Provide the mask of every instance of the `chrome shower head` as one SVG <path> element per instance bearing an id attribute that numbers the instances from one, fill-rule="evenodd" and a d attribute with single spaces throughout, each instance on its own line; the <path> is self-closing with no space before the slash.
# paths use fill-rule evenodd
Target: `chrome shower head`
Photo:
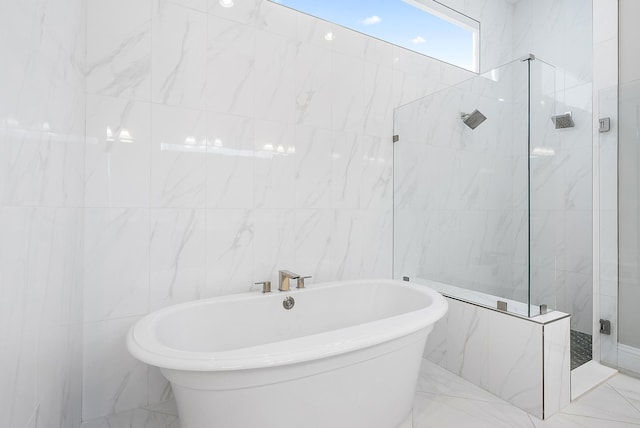
<path id="1" fill-rule="evenodd" d="M 487 119 L 483 114 L 476 109 L 472 113 L 468 114 L 464 113 L 461 113 L 461 119 L 469 128 L 474 129 Z"/>
<path id="2" fill-rule="evenodd" d="M 571 112 L 567 112 L 560 115 L 552 116 L 551 119 L 555 125 L 555 129 L 560 129 L 574 127 L 575 125 L 574 121 L 573 121 Z"/>

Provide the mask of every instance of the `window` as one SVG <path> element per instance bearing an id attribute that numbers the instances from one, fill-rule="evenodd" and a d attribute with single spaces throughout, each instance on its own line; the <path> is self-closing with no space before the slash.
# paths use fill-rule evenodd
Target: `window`
<path id="1" fill-rule="evenodd" d="M 475 72 L 479 70 L 479 22 L 472 19 L 434 0 L 271 0 L 280 4 L 368 35 Z"/>

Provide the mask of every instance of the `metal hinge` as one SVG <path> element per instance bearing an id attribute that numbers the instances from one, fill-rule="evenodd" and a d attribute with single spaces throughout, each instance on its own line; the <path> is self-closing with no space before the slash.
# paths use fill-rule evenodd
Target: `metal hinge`
<path id="1" fill-rule="evenodd" d="M 395 143 L 399 141 L 399 135 L 393 135 L 393 143 Z"/>
<path id="2" fill-rule="evenodd" d="M 599 320 L 600 324 L 600 332 L 601 334 L 610 335 L 611 333 L 611 324 L 610 320 L 601 319 Z"/>

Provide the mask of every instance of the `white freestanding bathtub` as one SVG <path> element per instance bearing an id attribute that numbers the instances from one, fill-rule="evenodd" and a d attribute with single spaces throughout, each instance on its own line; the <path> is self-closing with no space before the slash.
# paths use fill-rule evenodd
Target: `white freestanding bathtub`
<path id="1" fill-rule="evenodd" d="M 128 350 L 141 361 L 158 367 L 171 383 L 176 400 L 182 428 L 393 428 L 402 423 L 410 412 L 424 345 L 434 323 L 447 312 L 447 302 L 441 295 L 425 286 L 393 280 L 360 280 L 315 284 L 288 292 L 248 293 L 219 297 L 171 306 L 148 315 L 130 329 L 127 340 Z M 291 309 L 284 309 L 283 301 L 290 296 L 296 301 Z"/>

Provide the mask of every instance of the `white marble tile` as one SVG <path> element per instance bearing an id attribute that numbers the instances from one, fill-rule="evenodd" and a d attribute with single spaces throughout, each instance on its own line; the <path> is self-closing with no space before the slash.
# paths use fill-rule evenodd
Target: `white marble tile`
<path id="1" fill-rule="evenodd" d="M 487 379 L 487 389 L 500 397 L 535 416 L 542 417 L 543 413 L 543 382 L 540 374 L 543 373 L 542 339 L 542 326 L 531 322 L 492 311 L 486 311 L 488 319 L 488 349 L 489 355 Z"/>
<path id="2" fill-rule="evenodd" d="M 534 428 L 533 422 L 525 412 L 507 404 L 473 400 L 447 396 L 422 393 L 417 393 L 414 401 L 413 424 L 414 428 L 431 427 L 459 427 L 468 426 L 492 428 L 500 427 L 509 428 L 523 427 Z"/>
<path id="3" fill-rule="evenodd" d="M 618 15 L 618 2 L 611 0 L 599 0 L 593 2 L 593 8 L 592 13 L 594 18 L 593 21 L 593 40 L 595 44 L 618 37 L 617 27 Z"/>
<path id="4" fill-rule="evenodd" d="M 592 270 L 592 262 L 591 258 L 592 250 L 591 237 L 592 215 L 590 211 L 583 211 L 571 210 L 566 212 L 565 217 L 565 234 L 567 243 L 565 253 L 565 268 L 570 271 L 590 275 Z"/>
<path id="5" fill-rule="evenodd" d="M 393 71 L 391 67 L 386 67 L 376 64 L 365 63 L 364 70 L 364 130 L 367 134 L 380 137 L 384 141 L 388 141 L 393 133 Z"/>
<path id="6" fill-rule="evenodd" d="M 149 193 L 151 129 L 151 103 L 95 95 L 87 95 L 87 120 L 86 131 L 87 139 L 85 161 L 85 206 L 104 207 L 143 207 L 149 205 Z"/>
<path id="7" fill-rule="evenodd" d="M 361 277 L 363 258 L 363 243 L 358 224 L 359 210 L 335 210 L 333 221 L 332 237 L 330 243 L 333 262 L 335 279 L 353 279 Z"/>
<path id="8" fill-rule="evenodd" d="M 20 129 L 43 130 L 62 135 L 70 134 L 74 129 L 81 133 L 84 111 L 84 60 L 86 44 L 85 33 L 85 3 L 75 0 L 61 4 L 34 2 L 6 2 L 2 4 L 0 23 L 0 51 L 12 61 L 5 61 L 0 88 L 0 123 Z"/>
<path id="9" fill-rule="evenodd" d="M 206 12 L 208 11 L 208 7 L 207 0 L 166 0 L 177 5 L 192 9 L 199 11 Z"/>
<path id="10" fill-rule="evenodd" d="M 163 0 L 154 0 L 153 9 L 152 34 L 152 100 L 157 103 L 204 109 L 206 105 L 207 15 L 201 12 L 174 4 Z"/>
<path id="11" fill-rule="evenodd" d="M 448 370 L 428 360 L 423 360 L 421 367 L 416 389 L 417 393 L 427 393 L 473 400 L 500 403 L 505 403 L 502 399 L 454 374 Z"/>
<path id="12" fill-rule="evenodd" d="M 331 243 L 331 249 L 334 266 L 334 272 L 336 279 L 348 279 L 378 277 L 388 277 L 392 276 L 391 267 L 391 243 L 392 225 L 390 212 L 380 211 L 350 210 L 335 210 Z M 375 242 L 370 240 L 370 236 L 376 236 Z"/>
<path id="13" fill-rule="evenodd" d="M 243 25 L 213 16 L 209 16 L 207 26 L 208 38 L 207 49 L 207 108 L 211 111 L 228 114 L 234 114 L 252 116 L 254 112 L 255 86 L 256 31 L 254 27 Z"/>
<path id="14" fill-rule="evenodd" d="M 364 157 L 363 148 L 366 137 L 353 133 L 349 133 L 337 131 L 332 134 L 331 169 L 331 205 L 335 208 L 343 208 L 356 209 L 360 207 L 360 201 L 362 190 L 361 184 L 364 165 Z"/>
<path id="15" fill-rule="evenodd" d="M 210 113 L 207 120 L 207 129 L 206 198 L 207 208 L 252 208 L 254 203 L 254 121 L 249 118 L 238 116 L 231 116 L 214 113 Z"/>
<path id="16" fill-rule="evenodd" d="M 333 52 L 331 58 L 331 70 L 330 79 L 331 97 L 331 128 L 338 130 L 357 132 L 362 130 L 364 117 L 364 65 L 362 61 L 347 55 Z"/>
<path id="17" fill-rule="evenodd" d="M 208 209 L 206 215 L 207 230 L 206 235 L 206 265 L 207 273 L 206 296 L 211 296 L 236 293 L 250 290 L 254 281 L 252 277 L 253 265 L 253 252 L 255 236 L 255 223 L 253 210 L 230 209 L 226 210 L 216 210 Z"/>
<path id="18" fill-rule="evenodd" d="M 618 63 L 618 38 L 617 37 L 595 44 L 593 50 L 593 56 L 599 60 L 594 61 L 593 76 L 593 81 L 600 89 L 605 88 L 609 88 L 613 86 L 617 86 L 618 80 L 618 68 L 614 65 Z"/>
<path id="19" fill-rule="evenodd" d="M 640 424 L 640 410 L 634 406 L 614 388 L 608 383 L 599 387 L 595 390 L 575 401 L 569 406 L 564 409 L 563 413 L 590 417 L 628 423 Z"/>
<path id="20" fill-rule="evenodd" d="M 84 322 L 98 321 L 135 315 L 142 315 L 148 313 L 149 275 L 149 209 L 89 208 L 85 210 L 84 247 Z"/>
<path id="21" fill-rule="evenodd" d="M 330 281 L 335 279 L 335 268 L 332 250 L 334 211 L 318 209 L 296 209 L 295 214 L 295 232 L 294 236 L 295 242 L 295 267 L 300 274 L 313 276 L 311 283 L 316 282 Z"/>
<path id="22" fill-rule="evenodd" d="M 634 424 L 587 416 L 580 416 L 562 413 L 555 416 L 549 420 L 541 421 L 532 417 L 535 428 L 606 428 L 631 428 L 639 426 Z"/>
<path id="23" fill-rule="evenodd" d="M 373 210 L 384 210 L 391 206 L 393 189 L 393 146 L 388 140 L 376 137 L 365 137 L 363 140 L 363 166 L 361 188 L 361 208 Z"/>
<path id="24" fill-rule="evenodd" d="M 278 121 L 288 123 L 293 123 L 295 118 L 295 86 L 291 84 L 295 79 L 296 61 L 299 47 L 295 39 L 272 34 L 265 31 L 258 31 L 256 35 L 255 79 L 255 116 L 261 119 Z"/>
<path id="25" fill-rule="evenodd" d="M 256 24 L 258 27 L 275 34 L 286 36 L 297 40 L 297 28 L 298 16 L 302 14 L 296 10 L 271 1 L 261 1 L 259 5 L 258 15 L 256 18 Z"/>
<path id="26" fill-rule="evenodd" d="M 358 222 L 361 229 L 360 234 L 360 239 L 363 247 L 362 254 L 362 270 L 359 276 L 363 278 L 392 277 L 392 269 L 393 215 L 391 210 L 371 210 L 362 213 Z M 368 237 L 376 236 L 375 241 L 369 241 Z"/>
<path id="27" fill-rule="evenodd" d="M 571 400 L 575 400 L 598 386 L 616 374 L 617 370 L 611 368 L 600 364 L 594 360 L 592 360 L 570 371 L 571 373 Z"/>
<path id="28" fill-rule="evenodd" d="M 329 208 L 331 199 L 332 159 L 332 135 L 329 130 L 297 126 L 294 131 L 295 139 L 295 202 L 297 208 Z"/>
<path id="29" fill-rule="evenodd" d="M 245 0 L 241 1 L 215 0 L 208 0 L 209 13 L 216 16 L 241 23 L 250 24 L 254 22 L 258 13 L 259 5 L 263 0 Z"/>
<path id="30" fill-rule="evenodd" d="M 152 209 L 150 213 L 149 277 L 149 288 L 150 310 L 155 310 L 169 305 L 198 299 L 204 296 L 206 268 L 205 260 L 206 240 L 206 221 L 205 210 L 175 209 Z"/>
<path id="31" fill-rule="evenodd" d="M 205 207 L 206 193 L 205 189 L 207 148 L 206 133 L 206 113 L 202 111 L 155 104 L 152 107 L 152 131 L 150 205 L 154 207 L 201 208 Z"/>
<path id="32" fill-rule="evenodd" d="M 449 299 L 449 308 L 447 342 L 447 369 L 476 385 L 483 386 L 489 386 L 489 355 L 488 342 L 490 317 L 485 310 L 480 307 Z"/>
<path id="33" fill-rule="evenodd" d="M 147 409 L 150 411 L 166 414 L 177 416 L 178 414 L 177 406 L 174 398 L 166 400 L 156 404 L 148 406 Z"/>
<path id="34" fill-rule="evenodd" d="M 1 208 L 0 213 L 0 234 L 4 237 L 0 247 L 0 281 L 3 298 L 0 302 L 0 322 L 9 327 L 3 330 L 1 336 L 6 348 L 0 357 L 0 362 L 9 369 L 0 373 L 0 395 L 7 398 L 0 406 L 0 423 L 6 426 L 30 426 L 40 417 L 54 424 L 78 426 L 81 396 L 81 370 L 82 346 L 80 273 L 82 268 L 76 264 L 81 260 L 81 211 L 74 209 L 31 208 Z M 8 287 L 18 283 L 21 287 Z"/>
<path id="35" fill-rule="evenodd" d="M 83 180 L 84 137 L 79 134 L 60 133 L 43 130 L 30 130 L 18 128 L 9 128 L 3 130 L 0 136 L 1 145 L 0 150 L 0 203 L 5 206 L 81 206 L 83 197 Z"/>
<path id="36" fill-rule="evenodd" d="M 301 43 L 295 65 L 295 122 L 302 125 L 336 129 L 332 125 L 333 98 L 332 85 L 332 56 L 330 48 L 326 46 L 319 46 L 308 43 Z"/>
<path id="37" fill-rule="evenodd" d="M 136 409 L 129 411 L 116 414 L 111 416 L 90 420 L 83 423 L 81 428 L 128 428 L 132 427 L 141 428 L 180 428 L 180 424 L 177 416 L 164 414 L 162 413 L 140 409 Z"/>
<path id="38" fill-rule="evenodd" d="M 87 75 L 87 92 L 145 100 L 151 100 L 151 34 L 152 0 L 145 0 L 132 4 L 125 0 L 118 0 L 107 4 L 99 1 L 87 1 L 87 55 L 86 59 Z"/>
<path id="39" fill-rule="evenodd" d="M 294 127 L 290 125 L 276 122 L 256 121 L 255 128 L 254 192 L 254 206 L 258 208 L 293 208 L 295 204 L 295 153 L 296 149 Z"/>
<path id="40" fill-rule="evenodd" d="M 631 404 L 637 409 L 640 410 L 640 380 L 623 374 L 617 374 L 606 382 L 610 386 L 625 398 Z"/>
<path id="41" fill-rule="evenodd" d="M 436 323 L 432 331 L 429 335 L 427 341 L 423 354 L 424 359 L 428 360 L 446 369 L 447 355 L 447 343 L 448 321 L 448 311 L 447 314 Z"/>
<path id="42" fill-rule="evenodd" d="M 148 366 L 148 399 L 149 405 L 144 408 L 162 413 L 172 414 L 177 416 L 177 410 L 171 412 L 172 408 L 171 404 L 167 404 L 165 409 L 164 403 L 172 403 L 174 409 L 175 407 L 175 401 L 171 385 L 167 379 L 162 374 L 158 367 Z"/>
<path id="43" fill-rule="evenodd" d="M 318 19 L 308 14 L 302 13 L 297 13 L 296 18 L 297 36 L 298 40 L 304 43 L 309 43 L 318 46 L 323 46 L 330 50 L 334 39 L 333 32 L 338 25 L 325 20 Z"/>
<path id="44" fill-rule="evenodd" d="M 139 318 L 132 317 L 85 324 L 84 329 L 83 384 L 83 408 L 82 412 L 83 420 L 88 420 L 141 407 L 147 404 L 147 365 L 137 360 L 128 353 L 125 343 L 125 337 L 128 330 Z"/>
<path id="45" fill-rule="evenodd" d="M 593 301 L 592 278 L 590 274 L 583 274 L 572 272 L 566 272 L 566 294 L 567 296 L 566 311 L 572 315 L 571 320 L 571 328 L 578 331 L 589 334 L 592 334 L 593 312 Z"/>
<path id="46" fill-rule="evenodd" d="M 284 269 L 292 270 L 297 272 L 294 268 L 295 251 L 294 247 L 295 243 L 295 214 L 293 210 L 281 209 L 255 209 L 254 214 L 254 225 L 252 282 L 272 281 L 272 290 L 277 287 L 278 271 Z M 310 274 L 304 273 L 305 276 Z"/>
<path id="47" fill-rule="evenodd" d="M 543 406 L 545 419 L 560 411 L 571 402 L 571 360 L 570 337 L 570 320 L 566 318 L 544 325 L 543 328 L 543 340 L 544 352 L 543 356 L 544 372 L 544 379 L 543 383 L 544 387 L 544 402 Z"/>

